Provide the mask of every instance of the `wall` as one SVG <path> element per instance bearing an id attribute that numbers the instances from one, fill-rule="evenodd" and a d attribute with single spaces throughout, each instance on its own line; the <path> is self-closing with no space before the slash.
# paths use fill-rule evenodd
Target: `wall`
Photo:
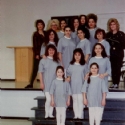
<path id="1" fill-rule="evenodd" d="M 125 24 L 124 26 L 125 20 L 125 0 L 94 0 L 94 2 L 91 1 L 93 0 L 0 0 L 0 78 L 5 79 L 13 79 L 15 78 L 14 57 L 14 51 L 15 50 L 6 48 L 8 46 L 31 46 L 32 42 L 31 37 L 33 32 L 35 31 L 34 22 L 37 19 L 41 18 L 45 21 L 46 25 L 51 16 L 65 16 L 72 15 L 87 14 L 92 12 L 98 15 L 99 18 L 98 23 L 98 27 L 100 27 L 106 29 L 106 25 L 107 21 L 110 17 L 117 17 L 121 24 L 121 30 L 125 31 Z"/>

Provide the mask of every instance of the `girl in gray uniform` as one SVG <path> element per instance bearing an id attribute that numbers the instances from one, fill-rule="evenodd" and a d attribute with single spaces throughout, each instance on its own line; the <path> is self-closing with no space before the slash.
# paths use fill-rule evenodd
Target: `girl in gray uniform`
<path id="1" fill-rule="evenodd" d="M 78 43 L 76 48 L 81 48 L 85 56 L 85 60 L 87 63 L 90 56 L 91 52 L 90 51 L 90 42 L 86 37 L 86 29 L 85 28 L 83 29 L 84 28 L 79 28 L 77 32 L 78 36 L 80 40 L 80 42 Z"/>
<path id="2" fill-rule="evenodd" d="M 107 86 L 108 89 L 108 76 L 112 75 L 111 74 L 111 67 L 110 62 L 108 57 L 107 59 L 107 53 L 106 55 L 105 49 L 103 45 L 99 43 L 96 43 L 93 49 L 92 56 L 92 57 L 89 62 L 88 66 L 88 70 L 90 66 L 93 62 L 96 62 L 99 66 L 99 74 L 102 79 L 103 77 Z"/>
<path id="3" fill-rule="evenodd" d="M 64 68 L 62 66 L 58 66 L 56 70 L 56 72 L 57 78 L 53 80 L 50 90 L 51 98 L 51 106 L 56 107 L 56 115 L 57 125 L 65 125 L 66 113 L 66 107 L 70 105 L 70 96 L 71 94 L 70 87 L 69 83 L 65 81 L 64 72 Z"/>
<path id="4" fill-rule="evenodd" d="M 57 33 L 53 30 L 51 29 L 47 31 L 46 35 L 46 39 L 44 43 L 43 43 L 41 47 L 40 56 L 43 57 L 45 56 L 45 50 L 47 46 L 51 44 L 55 46 L 56 47 L 58 43 L 58 38 Z"/>
<path id="5" fill-rule="evenodd" d="M 105 37 L 106 35 L 104 30 L 99 28 L 99 29 L 96 30 L 95 35 L 95 39 L 97 39 L 99 44 L 100 42 L 104 47 L 106 51 L 108 58 L 110 55 L 110 47 L 109 43 L 105 40 Z"/>
<path id="6" fill-rule="evenodd" d="M 59 54 L 59 58 L 61 63 L 65 70 L 65 71 L 66 72 L 66 68 L 67 69 L 72 58 L 73 52 L 76 47 L 76 44 L 75 46 L 74 42 L 71 37 L 71 28 L 68 26 L 66 26 L 65 29 L 65 33 L 64 37 L 62 37 L 59 41 L 58 46 L 57 50 L 58 49 Z M 65 73 L 65 75 L 67 74 Z"/>
<path id="7" fill-rule="evenodd" d="M 96 15 L 92 13 L 87 15 L 88 21 L 88 27 L 90 34 L 90 38 L 89 39 L 91 46 L 91 52 L 92 52 L 93 47 L 95 44 L 96 42 L 97 44 L 97 41 L 94 36 L 95 36 L 95 33 L 97 29 L 96 23 L 97 25 L 97 15 Z"/>
<path id="8" fill-rule="evenodd" d="M 56 47 L 53 45 L 48 45 L 46 49 L 46 50 L 45 54 L 46 58 L 41 60 L 39 64 L 39 70 L 40 82 L 40 86 L 43 91 L 44 89 L 45 97 L 46 95 L 45 110 L 45 118 L 49 117 L 53 117 L 52 112 L 53 114 L 53 107 L 50 106 L 51 98 L 49 93 L 51 84 L 52 82 L 56 77 L 55 73 L 56 69 L 59 64 L 57 53 Z"/>
<path id="9" fill-rule="evenodd" d="M 86 67 L 84 57 L 84 55 L 81 49 L 80 48 L 76 48 L 78 49 L 75 49 L 73 53 L 73 57 L 72 61 L 71 61 L 69 66 L 67 70 L 67 75 L 70 79 L 71 87 L 72 96 L 73 100 L 73 105 L 74 115 L 74 119 L 80 118 L 78 119 L 83 119 L 83 108 L 84 108 L 82 95 L 81 90 L 82 86 L 84 82 L 84 77 L 86 73 Z"/>
<path id="10" fill-rule="evenodd" d="M 60 22 L 60 26 L 61 30 L 58 32 L 57 33 L 59 39 L 63 37 L 64 37 L 64 28 L 65 28 L 67 24 L 65 19 L 62 19 Z"/>
<path id="11" fill-rule="evenodd" d="M 72 31 L 71 36 L 73 40 L 74 40 L 76 45 L 80 42 L 78 41 L 80 41 L 78 36 L 77 35 L 77 30 L 79 26 L 79 18 L 76 17 L 72 19 L 72 25 L 71 23 L 72 27 L 71 29 Z"/>
<path id="12" fill-rule="evenodd" d="M 99 67 L 97 63 L 92 63 L 90 66 L 90 71 L 88 79 L 86 80 L 85 81 L 82 88 L 83 96 L 83 101 L 85 106 L 86 104 L 89 108 L 89 121 L 90 125 L 94 125 L 94 120 L 96 124 L 96 125 L 100 125 L 101 117 L 102 119 L 103 109 L 106 103 L 106 94 L 108 91 L 107 87 L 105 83 L 105 80 L 100 78 L 98 73 L 99 69 Z"/>

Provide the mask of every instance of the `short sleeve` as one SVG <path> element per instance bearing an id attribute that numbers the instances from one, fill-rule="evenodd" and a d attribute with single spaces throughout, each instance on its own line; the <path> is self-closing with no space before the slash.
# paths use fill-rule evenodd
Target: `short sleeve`
<path id="1" fill-rule="evenodd" d="M 57 50 L 58 52 L 63 53 L 63 50 L 61 38 L 58 43 Z"/>
<path id="2" fill-rule="evenodd" d="M 45 54 L 45 48 L 46 48 L 44 44 L 43 43 L 41 47 L 40 56 L 41 56 Z"/>
<path id="3" fill-rule="evenodd" d="M 55 88 L 55 80 L 53 80 L 53 81 L 50 88 L 50 92 L 49 92 L 52 96 L 54 94 Z"/>
<path id="4" fill-rule="evenodd" d="M 101 87 L 102 93 L 106 92 L 107 94 L 108 90 L 108 87 L 107 89 L 106 83 L 104 79 L 100 79 L 102 80 L 101 85 Z"/>
<path id="5" fill-rule="evenodd" d="M 44 66 L 45 68 L 45 60 L 43 59 L 41 59 L 39 65 L 39 67 L 38 72 L 41 73 L 39 72 L 44 72 L 45 70 Z"/>
<path id="6" fill-rule="evenodd" d="M 82 93 L 87 93 L 87 91 L 88 85 L 87 80 L 85 80 L 81 90 Z"/>
<path id="7" fill-rule="evenodd" d="M 90 41 L 87 40 L 85 47 L 85 53 L 86 55 L 91 53 L 90 48 Z"/>
<path id="8" fill-rule="evenodd" d="M 72 69 L 70 64 L 67 70 L 66 69 L 66 74 L 67 76 L 71 76 L 72 75 L 72 71 L 71 73 Z"/>

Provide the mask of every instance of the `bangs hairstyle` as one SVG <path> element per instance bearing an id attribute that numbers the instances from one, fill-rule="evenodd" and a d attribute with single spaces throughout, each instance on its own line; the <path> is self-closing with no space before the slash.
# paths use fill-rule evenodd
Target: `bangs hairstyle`
<path id="1" fill-rule="evenodd" d="M 45 28 L 45 24 L 43 20 L 41 19 L 37 20 L 36 19 L 35 25 L 38 31 L 38 25 L 40 22 L 43 26 L 43 30 Z"/>
<path id="2" fill-rule="evenodd" d="M 64 29 L 65 32 L 66 28 L 69 28 L 71 31 L 71 27 L 67 25 Z"/>
<path id="3" fill-rule="evenodd" d="M 79 30 L 80 30 L 85 34 L 85 38 L 89 39 L 90 37 L 90 33 L 89 33 L 87 28 L 85 28 L 79 27 L 77 31 L 77 35 Z"/>
<path id="4" fill-rule="evenodd" d="M 62 66 L 57 66 L 56 71 L 56 75 L 57 73 L 57 72 L 60 68 L 63 72 L 64 73 L 64 69 Z M 63 83 L 65 80 L 65 74 L 64 74 L 63 74 L 62 78 L 63 76 Z"/>
<path id="5" fill-rule="evenodd" d="M 73 52 L 73 54 L 72 61 L 69 63 L 73 65 L 75 62 L 76 61 L 74 56 L 75 56 L 76 53 L 80 53 L 81 54 L 81 58 L 79 63 L 82 65 L 86 64 L 85 63 L 85 59 L 83 58 L 85 58 L 83 52 L 81 48 L 76 48 Z"/>
<path id="6" fill-rule="evenodd" d="M 80 15 L 79 17 L 79 21 L 80 25 L 82 25 L 81 22 L 81 18 L 84 17 L 85 19 L 85 24 L 83 25 L 87 26 L 87 16 L 85 15 Z"/>
<path id="7" fill-rule="evenodd" d="M 103 37 L 104 40 L 106 38 L 106 34 L 104 30 L 99 28 L 99 29 L 96 30 L 95 34 L 94 38 L 95 36 L 95 39 L 99 39 L 97 37 L 97 34 L 102 33 Z"/>
<path id="8" fill-rule="evenodd" d="M 49 39 L 49 35 L 52 33 L 54 33 L 54 40 L 56 47 L 58 43 L 58 39 L 59 41 L 57 34 L 54 30 L 51 29 L 46 32 L 45 40 L 46 38 L 45 42 L 45 46 L 47 46 L 47 44 L 48 44 L 50 40 Z"/>
<path id="9" fill-rule="evenodd" d="M 110 27 L 110 26 L 113 21 L 116 25 L 118 32 L 120 28 L 120 26 L 118 20 L 115 18 L 110 18 L 107 23 L 107 31 L 110 31 L 108 32 L 112 31 Z"/>
<path id="10" fill-rule="evenodd" d="M 103 58 L 107 57 L 107 56 L 104 46 L 100 43 L 96 43 L 93 48 L 92 53 L 92 57 L 95 57 L 96 55 L 95 51 L 95 47 L 98 45 L 101 46 L 102 50 L 101 55 Z"/>
<path id="11" fill-rule="evenodd" d="M 47 30 L 50 30 L 51 28 L 52 23 L 55 23 L 57 26 L 57 30 L 60 30 L 59 20 L 57 19 L 51 19 L 53 20 L 49 20 L 47 27 Z"/>
<path id="12" fill-rule="evenodd" d="M 61 27 L 61 22 L 64 21 L 67 25 L 67 22 L 65 18 L 63 19 L 61 19 L 60 22 L 60 29 Z"/>
<path id="13" fill-rule="evenodd" d="M 53 56 L 53 61 L 57 62 L 58 64 L 59 60 L 57 50 L 55 46 L 53 45 L 49 45 L 46 47 L 45 54 L 46 57 L 49 56 L 48 50 L 51 48 L 51 49 L 55 50 L 55 52 Z"/>
<path id="14" fill-rule="evenodd" d="M 80 23 L 79 24 L 79 19 L 80 18 L 76 17 L 72 19 L 71 24 L 71 29 L 74 33 L 75 30 L 74 23 L 75 20 L 78 20 L 79 25 Z M 78 27 L 79 27 L 79 26 L 78 25 Z"/>
<path id="15" fill-rule="evenodd" d="M 99 70 L 99 65 L 98 64 L 94 62 L 94 64 L 93 62 L 90 66 L 90 69 L 93 65 L 97 65 L 96 66 Z M 90 80 L 90 76 L 92 75 L 91 71 L 88 76 L 89 76 L 87 82 L 89 85 L 91 81 Z"/>

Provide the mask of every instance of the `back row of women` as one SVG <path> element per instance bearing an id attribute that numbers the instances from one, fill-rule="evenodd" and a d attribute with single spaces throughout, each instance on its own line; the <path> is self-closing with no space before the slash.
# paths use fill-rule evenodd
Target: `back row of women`
<path id="1" fill-rule="evenodd" d="M 83 106 L 84 108 L 83 102 L 84 100 L 84 104 L 89 106 L 90 125 L 93 125 L 94 119 L 96 120 L 96 125 L 100 124 L 101 117 L 99 117 L 103 112 L 103 107 L 105 103 L 106 92 L 108 92 L 108 76 L 111 75 L 111 67 L 112 69 L 112 76 L 113 84 L 111 87 L 117 88 L 119 83 L 122 63 L 123 57 L 124 57 L 123 50 L 125 46 L 125 42 L 124 39 L 125 37 L 123 32 L 119 31 L 119 24 L 117 19 L 110 19 L 108 22 L 108 28 L 109 32 L 105 35 L 105 31 L 102 29 L 96 27 L 97 20 L 97 16 L 94 14 L 89 14 L 87 20 L 85 15 L 80 16 L 80 19 L 74 18 L 73 21 L 73 28 L 66 26 L 66 21 L 61 19 L 60 24 L 62 30 L 58 31 L 58 26 L 56 22 L 58 20 L 52 20 L 51 27 L 47 32 L 43 32 L 45 25 L 41 19 L 36 22 L 37 32 L 35 32 L 33 37 L 34 51 L 34 70 L 33 74 L 32 81 L 27 87 L 33 87 L 33 81 L 36 76 L 38 69 L 39 64 L 40 82 L 41 88 L 44 90 L 46 98 L 45 109 L 46 115 L 45 113 L 45 118 L 49 117 L 53 117 L 52 114 L 53 109 L 52 105 L 56 107 L 57 117 L 57 125 L 64 125 L 65 118 L 66 104 L 69 105 L 70 101 L 69 95 L 72 95 L 73 101 L 74 118 L 78 118 L 83 119 Z M 62 116 L 61 123 L 60 122 L 60 115 Z M 64 79 L 64 73 L 66 78 L 66 81 Z M 68 85 L 67 81 L 71 82 Z M 91 113 L 94 112 L 95 116 Z M 111 60 L 111 66 L 109 65 Z M 87 98 L 85 97 L 87 92 Z M 98 107 L 97 109 L 92 107 Z M 43 59 L 40 61 L 41 57 Z M 81 95 L 83 91 L 83 96 Z M 52 103 L 50 107 L 50 102 Z M 60 65 L 60 67 L 56 67 Z M 107 40 L 106 42 L 105 37 Z"/>

